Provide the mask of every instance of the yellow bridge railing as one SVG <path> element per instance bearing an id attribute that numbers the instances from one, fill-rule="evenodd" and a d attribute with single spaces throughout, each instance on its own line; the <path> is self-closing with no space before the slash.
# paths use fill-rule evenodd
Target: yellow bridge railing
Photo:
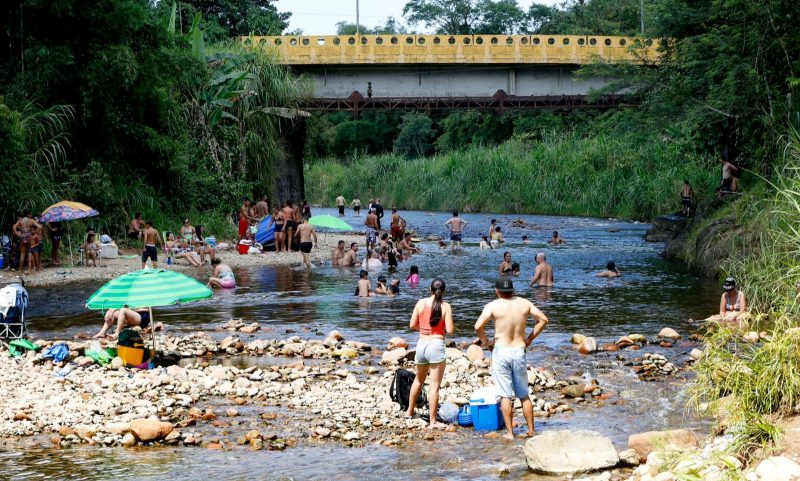
<path id="1" fill-rule="evenodd" d="M 399 35 L 278 36 L 258 36 L 242 37 L 242 44 L 277 51 L 287 65 L 430 64 L 563 64 L 580 65 L 593 62 L 598 58 L 611 62 L 658 63 L 657 41 L 645 38 L 612 36 L 538 35 Z"/>

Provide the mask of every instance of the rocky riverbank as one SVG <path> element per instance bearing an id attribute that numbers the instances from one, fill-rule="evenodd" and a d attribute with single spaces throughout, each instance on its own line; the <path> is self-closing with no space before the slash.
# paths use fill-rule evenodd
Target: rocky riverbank
<path id="1" fill-rule="evenodd" d="M 323 442 L 333 440 L 351 445 L 374 443 L 393 445 L 406 443 L 408 435 L 426 437 L 443 435 L 426 431 L 423 419 L 406 419 L 388 394 L 394 370 L 409 366 L 414 352 L 403 349 L 380 351 L 358 341 L 346 340 L 335 330 L 323 339 L 256 339 L 246 342 L 239 337 L 255 327 L 235 322 L 223 326 L 237 331 L 219 342 L 204 332 L 181 337 L 160 336 L 159 345 L 188 359 L 185 364 L 147 370 L 128 369 L 119 358 L 102 367 L 84 355 L 90 343 L 69 340 L 70 360 L 58 364 L 41 358 L 41 353 L 30 352 L 18 359 L 0 355 L 0 384 L 3 388 L 0 433 L 5 437 L 44 435 L 60 446 L 82 443 L 101 445 L 167 444 L 200 445 L 212 448 L 240 442 L 277 450 L 303 442 Z M 604 399 L 602 386 L 582 383 L 582 378 L 558 379 L 547 369 L 530 368 L 528 375 L 536 416 L 556 416 Z M 492 384 L 488 368 L 490 364 L 481 351 L 460 346 L 447 348 L 448 368 L 442 385 L 441 402 L 463 405 L 475 389 Z M 265 360 L 256 365 L 236 367 L 225 363 L 255 357 Z M 37 341 L 43 348 L 52 345 L 53 341 Z"/>
<path id="2" fill-rule="evenodd" d="M 141 250 L 121 250 L 119 258 L 98 260 L 100 267 L 87 267 L 81 266 L 71 267 L 67 264 L 63 267 L 48 267 L 39 272 L 28 274 L 9 271 L 0 271 L 0 285 L 7 283 L 24 281 L 25 287 L 46 287 L 73 283 L 98 282 L 109 280 L 124 274 L 141 268 Z M 270 252 L 259 254 L 240 255 L 232 249 L 217 252 L 224 263 L 234 268 L 247 268 L 261 265 L 274 266 L 299 266 L 302 262 L 302 256 L 299 252 L 281 253 Z M 364 237 L 356 234 L 323 234 L 318 234 L 319 245 L 310 253 L 313 263 L 330 262 L 330 253 L 339 240 L 345 240 L 346 244 L 353 242 L 363 243 Z M 178 271 L 206 281 L 213 271 L 209 265 L 199 269 L 190 265 L 183 259 L 175 261 L 172 265 L 167 265 L 165 256 L 159 252 L 159 267 Z"/>

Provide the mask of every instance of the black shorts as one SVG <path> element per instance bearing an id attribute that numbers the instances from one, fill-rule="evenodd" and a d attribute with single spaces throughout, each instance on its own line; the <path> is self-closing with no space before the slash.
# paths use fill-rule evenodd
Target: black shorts
<path id="1" fill-rule="evenodd" d="M 691 207 L 692 203 L 692 199 L 693 198 L 689 197 L 682 196 L 681 198 L 683 206 L 689 208 L 687 207 Z"/>
<path id="2" fill-rule="evenodd" d="M 724 192 L 732 192 L 732 186 L 733 178 L 722 179 L 721 190 Z"/>
<path id="3" fill-rule="evenodd" d="M 143 329 L 147 329 L 149 327 L 151 320 L 149 311 L 141 311 L 139 312 L 141 319 L 140 327 Z"/>
<path id="4" fill-rule="evenodd" d="M 139 236 L 139 232 L 128 232 L 127 235 L 128 238 L 132 240 L 138 240 Z"/>
<path id="5" fill-rule="evenodd" d="M 361 207 L 359 206 L 354 206 L 353 209 L 355 213 L 359 213 L 361 209 Z"/>
<path id="6" fill-rule="evenodd" d="M 310 253 L 312 249 L 312 242 L 301 242 L 300 245 L 300 251 L 303 253 Z"/>
<path id="7" fill-rule="evenodd" d="M 461 242 L 462 240 L 462 233 L 458 232 L 458 233 L 451 232 L 450 236 L 450 240 L 456 242 Z"/>
<path id="8" fill-rule="evenodd" d="M 345 211 L 345 207 L 343 206 L 338 206 L 338 211 L 339 215 L 344 215 Z"/>
<path id="9" fill-rule="evenodd" d="M 158 262 L 158 249 L 154 246 L 145 246 L 144 251 L 142 257 L 142 262 L 145 263 L 149 257 L 153 262 Z"/>

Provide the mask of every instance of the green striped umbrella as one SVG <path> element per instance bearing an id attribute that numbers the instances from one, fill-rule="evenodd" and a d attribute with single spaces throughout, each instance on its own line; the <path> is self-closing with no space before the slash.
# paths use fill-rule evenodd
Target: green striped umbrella
<path id="1" fill-rule="evenodd" d="M 212 297 L 213 293 L 209 288 L 193 278 L 175 271 L 160 269 L 145 269 L 126 274 L 110 281 L 100 288 L 88 299 L 86 306 L 90 309 L 113 309 L 127 306 L 132 309 L 173 305 Z"/>
<path id="2" fill-rule="evenodd" d="M 152 307 L 165 306 L 205 299 L 212 297 L 213 293 L 209 288 L 193 278 L 177 272 L 163 269 L 144 269 L 123 275 L 108 282 L 90 296 L 85 306 L 90 309 L 115 309 L 126 307 L 133 309 L 150 308 L 151 326 L 156 327 L 152 314 Z M 155 352 L 155 333 L 153 328 L 153 348 Z"/>

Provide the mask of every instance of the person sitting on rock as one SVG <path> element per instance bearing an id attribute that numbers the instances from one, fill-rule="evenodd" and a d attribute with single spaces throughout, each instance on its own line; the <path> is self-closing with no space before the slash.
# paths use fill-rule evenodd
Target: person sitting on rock
<path id="1" fill-rule="evenodd" d="M 150 325 L 151 320 L 149 310 L 145 309 L 134 310 L 127 307 L 117 309 L 110 309 L 105 313 L 103 326 L 99 332 L 93 337 L 94 339 L 105 337 L 108 330 L 116 323 L 116 329 L 109 337 L 115 338 L 118 337 L 123 328 L 139 326 L 142 330 L 146 330 Z"/>
<path id="2" fill-rule="evenodd" d="M 720 321 L 733 322 L 741 320 L 747 312 L 747 306 L 745 294 L 740 290 L 738 290 L 735 279 L 729 276 L 724 282 L 723 287 L 724 292 L 721 297 L 720 304 Z"/>

